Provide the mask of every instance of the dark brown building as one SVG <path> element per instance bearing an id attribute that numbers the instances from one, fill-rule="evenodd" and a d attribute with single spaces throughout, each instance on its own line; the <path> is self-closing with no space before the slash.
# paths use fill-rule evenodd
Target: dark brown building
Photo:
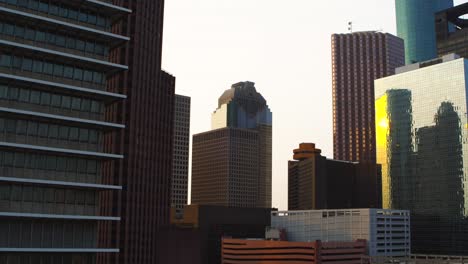
<path id="1" fill-rule="evenodd" d="M 383 77 L 395 74 L 395 68 L 405 65 L 403 40 L 388 33 L 370 32 L 358 32 L 346 34 L 332 34 L 332 74 L 333 96 L 333 122 L 334 158 L 339 160 L 352 161 L 367 161 L 376 163 L 375 132 L 374 89 L 374 80 Z"/>
<path id="2" fill-rule="evenodd" d="M 164 4 L 163 0 L 142 1 L 132 0 L 114 0 L 119 4 L 132 10 L 131 14 L 124 18 L 122 23 L 112 28 L 114 32 L 127 35 L 132 39 L 123 47 L 112 51 L 111 56 L 114 60 L 129 66 L 128 71 L 115 77 L 110 81 L 109 90 L 123 91 L 127 96 L 126 102 L 113 107 L 107 114 L 109 118 L 113 118 L 126 125 L 126 131 L 105 139 L 109 148 L 118 147 L 123 149 L 124 159 L 115 165 L 106 168 L 106 176 L 108 181 L 123 186 L 123 190 L 117 195 L 101 196 L 101 202 L 104 206 L 104 212 L 111 212 L 121 217 L 121 222 L 114 225 L 101 225 L 102 236 L 99 242 L 105 245 L 116 243 L 121 251 L 110 258 L 100 256 L 97 263 L 140 263 L 156 263 L 158 252 L 157 235 L 161 228 L 169 224 L 170 200 L 170 192 L 172 168 L 174 100 L 175 78 L 161 70 L 161 62 Z M 114 236 L 104 236 L 111 229 Z"/>
<path id="3" fill-rule="evenodd" d="M 357 208 L 381 208 L 381 173 L 374 173 L 381 168 L 376 168 L 375 164 L 370 162 L 352 162 L 335 160 L 331 160 L 321 155 L 321 150 L 316 148 L 314 143 L 301 143 L 299 149 L 294 149 L 294 161 L 288 161 L 288 210 L 334 209 Z"/>
<path id="4" fill-rule="evenodd" d="M 439 57 L 452 53 L 454 53 L 468 59 L 468 23 L 466 19 L 459 18 L 468 13 L 468 3 L 466 3 L 461 5 L 436 13 L 435 18 L 435 23 L 437 47 L 437 53 Z"/>
<path id="5" fill-rule="evenodd" d="M 174 208 L 171 214 L 171 220 L 172 226 L 163 230 L 158 236 L 164 249 L 158 257 L 158 264 L 164 264 L 168 263 L 173 264 L 221 264 L 221 241 L 223 237 L 241 238 L 264 237 L 266 227 L 270 226 L 271 218 L 271 211 L 276 209 L 264 208 L 237 208 L 220 206 L 202 205 L 196 205 L 192 204 L 186 206 L 182 212 Z"/>
<path id="6" fill-rule="evenodd" d="M 257 198 L 259 165 L 259 133 L 255 130 L 235 128 L 222 128 L 194 135 L 192 149 L 193 149 L 192 164 L 192 197 L 191 202 L 195 204 L 231 206 L 238 207 L 267 207 L 262 204 L 258 203 Z"/>

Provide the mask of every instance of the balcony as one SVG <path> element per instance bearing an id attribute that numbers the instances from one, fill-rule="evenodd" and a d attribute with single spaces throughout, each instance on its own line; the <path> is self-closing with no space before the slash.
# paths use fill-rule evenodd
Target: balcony
<path id="1" fill-rule="evenodd" d="M 71 220 L 94 221 L 120 221 L 120 217 L 98 216 L 75 215 L 70 215 L 48 214 L 42 214 L 28 213 L 6 212 L 0 212 L 0 218 L 22 218 L 45 219 L 54 219 Z"/>
<path id="2" fill-rule="evenodd" d="M 36 152 L 42 152 L 47 154 L 58 155 L 69 155 L 73 156 L 93 158 L 100 159 L 123 159 L 124 156 L 122 155 L 107 153 L 100 152 L 86 151 L 70 149 L 59 148 L 42 146 L 27 144 L 13 143 L 2 141 L 0 141 L 0 149 L 15 150 L 20 150 Z"/>
<path id="3" fill-rule="evenodd" d="M 17 184 L 37 186 L 52 187 L 64 187 L 68 189 L 91 189 L 104 191 L 107 190 L 122 190 L 122 186 L 109 185 L 97 184 L 83 183 L 75 182 L 59 181 L 49 180 L 31 179 L 27 178 L 5 177 L 0 177 L 0 182 L 5 183 Z"/>
<path id="4" fill-rule="evenodd" d="M 116 46 L 121 45 L 130 40 L 130 38 L 108 32 L 98 28 L 90 26 L 90 25 L 69 20 L 63 19 L 53 16 L 44 14 L 34 10 L 22 9 L 22 11 L 0 2 L 0 14 L 7 20 L 19 22 L 23 24 L 33 24 L 42 28 L 51 30 L 52 31 L 58 31 L 62 29 L 74 34 L 78 37 L 92 38 L 99 42 L 112 44 L 111 46 Z"/>
<path id="5" fill-rule="evenodd" d="M 33 58 L 46 58 L 51 61 L 85 68 L 90 69 L 102 71 L 108 75 L 118 73 L 119 71 L 128 70 L 128 66 L 113 63 L 102 60 L 95 59 L 62 52 L 19 43 L 2 39 L 0 39 L 0 51 L 4 51 L 8 53 L 13 53 L 19 54 Z"/>
<path id="6" fill-rule="evenodd" d="M 79 127 L 95 129 L 99 129 L 105 131 L 111 131 L 117 129 L 124 129 L 125 125 L 118 124 L 99 121 L 83 119 L 45 113 L 35 112 L 22 110 L 3 107 L 0 107 L 0 116 L 6 116 L 15 118 L 20 119 L 32 120 L 40 122 L 52 122 L 56 124 L 69 125 Z"/>
<path id="7" fill-rule="evenodd" d="M 126 95 L 115 93 L 105 92 L 105 86 L 93 84 L 89 84 L 78 81 L 71 80 L 63 78 L 48 76 L 42 74 L 38 74 L 30 72 L 18 71 L 14 71 L 0 68 L 0 79 L 6 80 L 8 84 L 17 84 L 24 88 L 32 87 L 35 89 L 46 90 L 44 91 L 50 90 L 53 92 L 70 95 L 77 95 L 75 96 L 83 95 L 101 100 L 107 103 L 111 103 L 118 100 L 122 100 L 127 98 Z"/>

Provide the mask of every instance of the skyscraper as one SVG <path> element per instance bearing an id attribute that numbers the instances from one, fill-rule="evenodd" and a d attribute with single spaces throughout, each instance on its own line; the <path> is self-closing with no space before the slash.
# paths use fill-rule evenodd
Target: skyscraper
<path id="1" fill-rule="evenodd" d="M 454 255 L 468 255 L 468 212 L 466 206 L 468 200 L 465 175 L 468 171 L 468 163 L 467 122 L 466 117 L 467 105 L 468 61 L 453 55 L 447 55 L 442 58 L 403 67 L 397 70 L 398 74 L 375 81 L 377 148 L 377 161 L 382 164 L 383 198 L 385 208 L 389 208 L 410 210 L 412 229 L 412 250 L 416 253 Z"/>
<path id="2" fill-rule="evenodd" d="M 375 172 L 376 168 L 375 164 L 367 162 L 351 162 L 327 159 L 326 157 L 321 155 L 321 150 L 316 148 L 314 143 L 301 143 L 298 149 L 294 150 L 294 160 L 288 162 L 288 210 L 334 209 L 355 208 L 381 208 L 381 195 L 380 174 Z"/>
<path id="3" fill-rule="evenodd" d="M 459 18 L 463 15 L 468 14 L 468 3 L 466 3 L 461 5 L 438 12 L 435 16 L 436 39 L 437 45 L 437 53 L 439 57 L 447 54 L 454 53 L 463 57 L 468 58 L 468 26 L 465 20 Z"/>
<path id="4" fill-rule="evenodd" d="M 108 110 L 125 101 L 125 97 L 121 86 L 115 89 L 107 89 L 107 85 L 113 77 L 129 69 L 124 62 L 115 60 L 109 53 L 110 49 L 125 44 L 129 39 L 127 34 L 113 33 L 111 27 L 120 23 L 120 19 L 133 11 L 118 5 L 96 1 L 2 1 L 0 5 L 0 174 L 0 263 L 66 263 L 95 264 L 96 253 L 115 256 L 119 251 L 115 243 L 103 248 L 98 245 L 97 223 L 118 223 L 120 219 L 117 211 L 100 212 L 99 199 L 100 194 L 116 195 L 122 188 L 120 183 L 107 181 L 103 176 L 106 168 L 120 163 L 123 158 L 122 149 L 117 146 L 104 147 L 106 138 L 122 133 L 125 127 L 123 122 L 105 115 Z M 123 115 L 122 111 L 116 108 L 116 114 Z M 106 230 L 105 235 L 111 235 L 112 230 Z"/>
<path id="5" fill-rule="evenodd" d="M 397 35 L 404 40 L 406 64 L 410 64 L 429 60 L 437 57 L 436 42 L 434 22 L 434 16 L 436 12 L 452 7 L 453 7 L 453 0 L 395 0 L 397 27 Z"/>
<path id="6" fill-rule="evenodd" d="M 129 66 L 129 71 L 116 76 L 110 82 L 110 89 L 123 89 L 128 98 L 124 103 L 113 108 L 107 114 L 125 124 L 127 132 L 105 139 L 109 146 L 115 145 L 123 148 L 124 158 L 122 162 L 106 168 L 106 178 L 124 187 L 118 195 L 104 196 L 101 201 L 105 206 L 104 211 L 117 213 L 123 218 L 119 225 L 100 227 L 105 234 L 107 229 L 116 230 L 114 237 L 101 236 L 101 243 L 106 244 L 117 240 L 121 251 L 117 258 L 99 257 L 99 263 L 137 263 L 141 264 L 156 263 L 158 251 L 157 235 L 162 227 L 169 224 L 170 214 L 172 163 L 173 155 L 173 132 L 175 77 L 161 70 L 161 62 L 163 27 L 164 1 L 114 0 L 131 9 L 132 13 L 124 18 L 122 24 L 112 29 L 116 32 L 123 32 L 131 37 L 131 41 L 111 54 L 112 58 Z"/>
<path id="7" fill-rule="evenodd" d="M 179 95 L 175 95 L 174 126 L 174 145 L 173 156 L 174 154 L 173 166 L 171 206 L 181 209 L 187 204 L 188 188 L 188 176 L 189 154 L 190 128 L 190 97 Z"/>
<path id="8" fill-rule="evenodd" d="M 263 96 L 257 92 L 252 82 L 242 82 L 232 85 L 231 89 L 225 91 L 219 99 L 218 106 L 212 117 L 212 130 L 193 136 L 192 175 L 192 204 L 209 204 L 242 207 L 262 207 L 267 208 L 271 207 L 272 125 L 272 114 Z"/>
<path id="9" fill-rule="evenodd" d="M 349 161 L 362 161 L 375 163 L 374 89 L 374 80 L 383 77 L 394 74 L 395 68 L 404 65 L 404 54 L 403 41 L 399 38 L 387 33 L 373 32 L 357 32 L 348 34 L 332 34 L 332 41 L 333 115 L 333 127 L 334 159 Z"/>

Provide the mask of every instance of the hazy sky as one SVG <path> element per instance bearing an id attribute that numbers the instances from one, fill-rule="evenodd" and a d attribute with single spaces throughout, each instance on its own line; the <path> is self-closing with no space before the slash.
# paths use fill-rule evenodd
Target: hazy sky
<path id="1" fill-rule="evenodd" d="M 192 100 L 191 119 L 191 135 L 210 130 L 211 113 L 216 109 L 218 97 L 234 83 L 242 81 L 252 81 L 256 83 L 257 91 L 263 95 L 273 113 L 273 206 L 282 209 L 287 209 L 287 161 L 292 158 L 292 150 L 302 142 L 313 142 L 329 158 L 333 158 L 332 125 L 331 50 L 330 43 L 332 33 L 347 33 L 348 21 L 353 21 L 353 31 L 378 30 L 395 34 L 396 30 L 394 0 L 240 0 L 166 0 L 164 35 L 163 68 L 167 71 L 176 76 L 176 93 L 191 96 Z M 456 4 L 467 2 L 462 0 L 455 0 Z"/>

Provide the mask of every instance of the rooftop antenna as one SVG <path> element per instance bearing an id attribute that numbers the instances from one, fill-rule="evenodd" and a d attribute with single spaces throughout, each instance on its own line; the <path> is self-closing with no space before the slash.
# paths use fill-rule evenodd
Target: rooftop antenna
<path id="1" fill-rule="evenodd" d="M 348 30 L 351 34 L 353 31 L 353 23 L 354 22 L 350 21 L 348 23 Z"/>

